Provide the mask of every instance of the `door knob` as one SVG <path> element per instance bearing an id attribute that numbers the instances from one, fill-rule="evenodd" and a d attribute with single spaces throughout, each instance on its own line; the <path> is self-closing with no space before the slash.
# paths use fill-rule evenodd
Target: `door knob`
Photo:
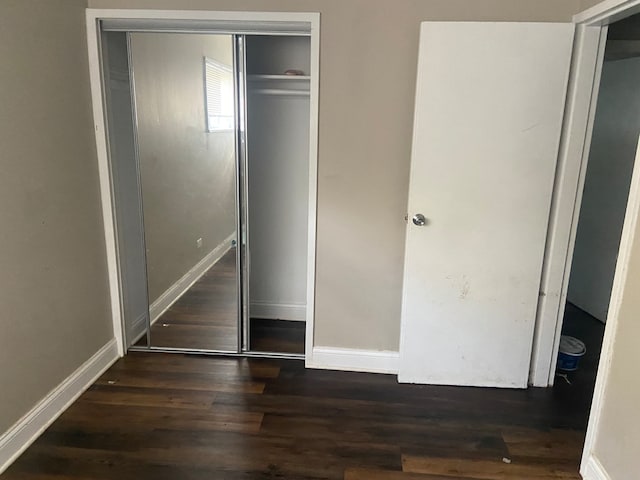
<path id="1" fill-rule="evenodd" d="M 415 215 L 414 215 L 412 219 L 413 224 L 417 226 L 424 226 L 426 223 L 426 219 L 424 215 L 419 213 Z"/>

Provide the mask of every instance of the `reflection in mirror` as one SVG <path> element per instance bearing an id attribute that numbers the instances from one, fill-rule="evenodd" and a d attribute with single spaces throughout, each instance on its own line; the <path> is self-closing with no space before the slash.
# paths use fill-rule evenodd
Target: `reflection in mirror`
<path id="1" fill-rule="evenodd" d="M 234 352 L 238 350 L 238 311 L 236 257 L 236 166 L 233 76 L 233 39 L 232 35 L 155 33 L 131 33 L 130 38 L 130 57 L 133 76 L 146 254 L 152 346 Z"/>
<path id="2" fill-rule="evenodd" d="M 136 343 L 147 345 L 148 306 L 144 240 L 136 158 L 127 44 L 127 34 L 123 32 L 105 32 L 103 36 L 102 50 L 105 66 L 105 84 L 108 88 L 108 127 L 116 224 L 116 232 L 118 236 L 119 267 L 120 281 L 123 286 L 122 293 L 122 314 L 127 348 Z"/>

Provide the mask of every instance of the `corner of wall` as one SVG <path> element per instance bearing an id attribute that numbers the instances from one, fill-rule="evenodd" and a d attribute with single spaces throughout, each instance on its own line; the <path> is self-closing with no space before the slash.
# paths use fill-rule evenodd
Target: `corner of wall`
<path id="1" fill-rule="evenodd" d="M 74 372 L 55 388 L 37 404 L 12 427 L 0 437 L 0 475 L 5 470 L 94 382 L 99 377 L 119 358 L 116 339 L 114 337 Z"/>
<path id="2" fill-rule="evenodd" d="M 611 478 L 599 460 L 593 454 L 589 454 L 589 455 L 583 465 L 580 472 L 584 480 L 611 480 Z"/>

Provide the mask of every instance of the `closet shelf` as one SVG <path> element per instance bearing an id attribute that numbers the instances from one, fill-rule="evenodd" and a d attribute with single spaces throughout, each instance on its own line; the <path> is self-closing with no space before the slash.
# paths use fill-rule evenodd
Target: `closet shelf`
<path id="1" fill-rule="evenodd" d="M 271 95 L 296 96 L 310 96 L 309 85 L 310 76 L 293 75 L 257 74 L 247 75 L 247 80 L 251 83 L 251 87 L 248 92 L 252 94 Z"/>
<path id="2" fill-rule="evenodd" d="M 311 76 L 295 75 L 273 74 L 251 74 L 246 76 L 249 81 L 272 81 L 276 80 L 289 81 L 309 81 Z"/>

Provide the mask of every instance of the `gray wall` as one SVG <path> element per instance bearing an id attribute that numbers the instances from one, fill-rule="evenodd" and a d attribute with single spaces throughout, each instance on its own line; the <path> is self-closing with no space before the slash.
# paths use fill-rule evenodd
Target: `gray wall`
<path id="1" fill-rule="evenodd" d="M 602 0 L 580 0 L 579 3 L 579 7 L 576 12 L 579 12 L 585 10 L 597 4 L 602 3 Z"/>
<path id="2" fill-rule="evenodd" d="M 110 311 L 105 250 L 89 84 L 84 13 L 85 2 L 69 0 L 3 0 L 0 4 L 0 163 L 0 266 L 0 304 L 2 308 L 0 321 L 0 435 L 113 337 Z"/>
<path id="3" fill-rule="evenodd" d="M 230 35 L 211 35 L 138 33 L 132 35 L 132 53 L 138 122 L 138 136 L 143 202 L 149 295 L 150 304 L 235 231 L 235 156 L 233 132 L 207 132 L 205 118 L 203 57 L 206 56 L 226 64 L 232 65 L 232 43 Z M 197 238 L 202 238 L 204 244 L 198 249 Z"/>
<path id="4" fill-rule="evenodd" d="M 266 95 L 257 92 L 266 89 L 275 88 L 308 89 L 309 81 L 289 80 L 272 82 L 248 82 L 247 110 L 248 148 L 250 287 L 250 312 L 252 317 L 294 320 L 305 320 L 306 311 L 308 243 L 309 147 L 309 96 L 279 95 Z M 247 42 L 247 72 L 252 73 L 282 73 L 291 67 L 309 73 L 309 37 L 248 37 Z"/>
<path id="5" fill-rule="evenodd" d="M 604 62 L 581 208 L 568 292 L 568 300 L 602 321 L 606 320 L 629 189 L 640 131 L 640 58 Z"/>
<path id="6" fill-rule="evenodd" d="M 568 21 L 578 9 L 578 0 L 362 0 L 90 0 L 90 6 L 98 8 L 137 8 L 264 11 L 313 11 L 321 13 L 321 50 L 317 248 L 315 345 L 378 350 L 398 350 L 399 341 L 401 298 L 405 228 L 404 218 L 407 199 L 419 28 L 422 20 L 453 20 Z"/>

